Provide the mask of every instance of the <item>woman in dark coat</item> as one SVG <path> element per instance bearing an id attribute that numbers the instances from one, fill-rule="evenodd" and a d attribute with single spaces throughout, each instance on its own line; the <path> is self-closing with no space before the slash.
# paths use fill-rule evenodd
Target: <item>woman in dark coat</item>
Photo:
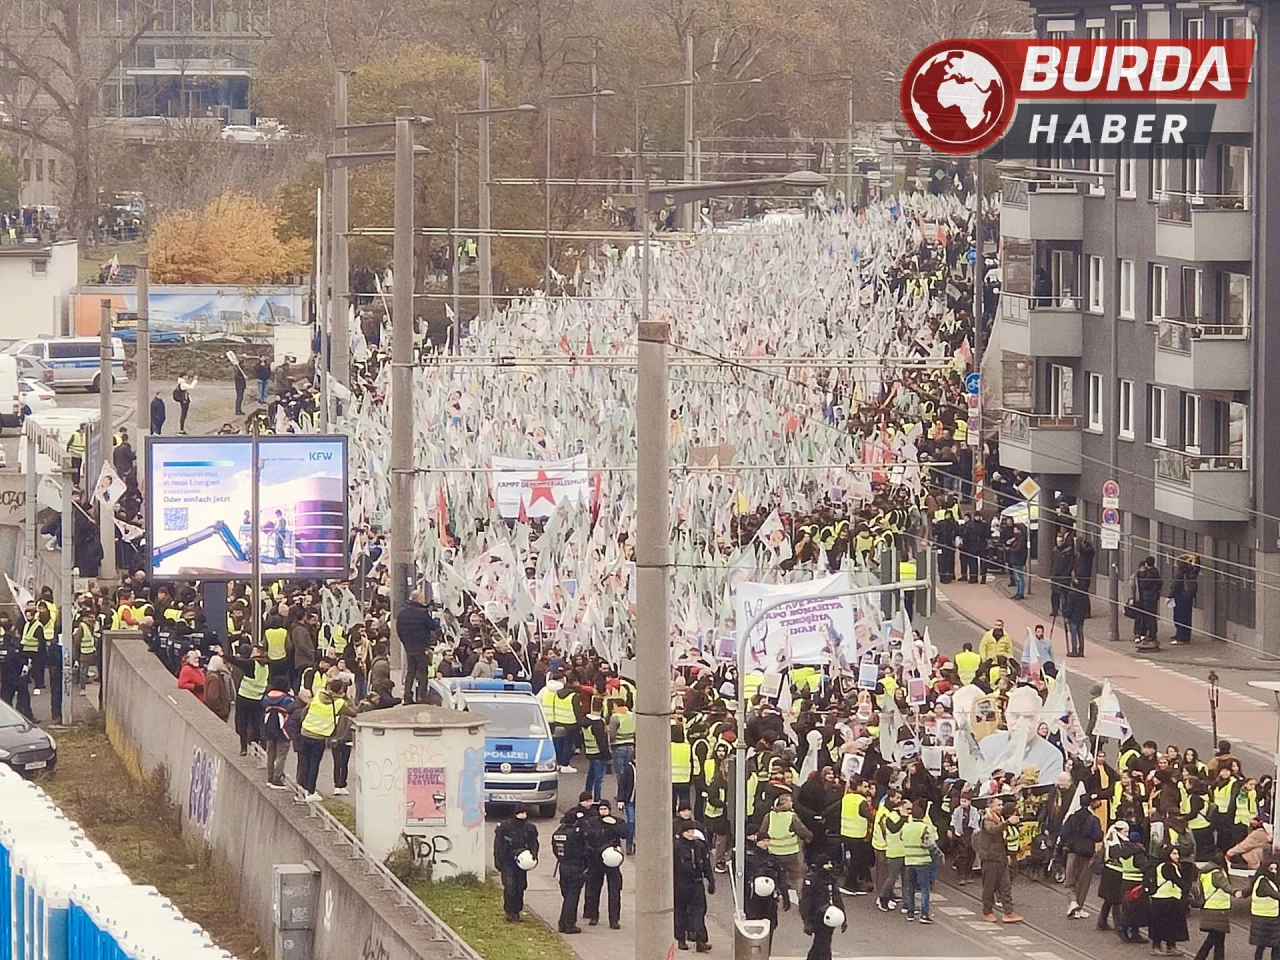
<path id="1" fill-rule="evenodd" d="M 1224 960 L 1226 935 L 1230 932 L 1230 908 L 1222 909 L 1214 909 L 1202 907 L 1200 911 L 1199 930 L 1207 935 L 1196 955 L 1196 960 L 1208 960 L 1211 950 L 1213 954 L 1213 960 Z M 1222 854 L 1215 851 L 1205 872 L 1193 882 L 1201 885 L 1205 901 L 1209 898 L 1205 890 L 1205 877 L 1209 890 L 1221 897 L 1222 893 L 1229 897 L 1234 897 L 1229 879 L 1224 868 L 1224 860 Z"/>
<path id="2" fill-rule="evenodd" d="M 1192 607 L 1198 590 L 1198 563 L 1193 555 L 1188 554 L 1180 557 L 1176 563 L 1169 595 L 1173 602 L 1173 617 L 1175 625 L 1175 636 L 1174 643 L 1182 644 L 1191 642 Z"/>
<path id="3" fill-rule="evenodd" d="M 1259 916 L 1257 903 L 1262 900 L 1273 901 L 1280 901 L 1280 861 L 1273 861 L 1264 864 L 1256 875 L 1251 886 L 1251 917 L 1249 943 L 1255 947 L 1254 960 L 1262 960 L 1265 949 L 1270 948 L 1272 960 L 1280 960 L 1280 916 Z"/>
<path id="4" fill-rule="evenodd" d="M 1184 866 L 1178 848 L 1169 849 L 1164 859 L 1155 866 L 1155 888 L 1150 900 L 1150 915 L 1149 934 L 1153 952 L 1173 955 L 1177 944 L 1189 939 L 1185 913 L 1190 883 L 1195 870 L 1191 864 Z"/>

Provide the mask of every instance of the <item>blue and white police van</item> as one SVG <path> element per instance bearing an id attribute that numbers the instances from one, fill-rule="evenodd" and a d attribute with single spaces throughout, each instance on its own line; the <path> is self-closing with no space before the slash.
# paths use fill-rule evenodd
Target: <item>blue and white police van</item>
<path id="1" fill-rule="evenodd" d="M 444 706 L 480 714 L 488 720 L 485 730 L 485 800 L 491 804 L 525 803 L 535 808 L 541 817 L 555 816 L 558 791 L 558 766 L 550 729 L 528 682 L 463 678 L 435 678 L 430 685 L 439 695 Z"/>

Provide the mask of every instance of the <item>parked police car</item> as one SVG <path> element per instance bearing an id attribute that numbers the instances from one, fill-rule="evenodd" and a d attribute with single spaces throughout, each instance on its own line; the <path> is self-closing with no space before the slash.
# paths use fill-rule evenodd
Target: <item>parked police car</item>
<path id="1" fill-rule="evenodd" d="M 445 707 L 482 714 L 488 721 L 485 730 L 485 802 L 494 804 L 523 803 L 535 806 L 542 817 L 554 817 L 558 792 L 558 767 L 551 732 L 529 682 L 462 678 L 435 678 L 430 683 Z"/>

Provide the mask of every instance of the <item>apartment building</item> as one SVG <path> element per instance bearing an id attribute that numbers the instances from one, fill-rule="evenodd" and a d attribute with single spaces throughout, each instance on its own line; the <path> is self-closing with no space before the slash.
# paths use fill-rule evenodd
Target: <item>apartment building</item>
<path id="1" fill-rule="evenodd" d="M 1219 102 L 1207 149 L 1136 153 L 1116 160 L 1059 152 L 1023 169 L 1004 164 L 1001 214 L 1003 289 L 992 346 L 1001 352 L 1002 402 L 999 443 L 1001 465 L 1036 474 L 1046 498 L 1062 494 L 1078 502 L 1078 523 L 1098 542 L 1102 484 L 1110 478 L 1120 483 L 1121 541 L 1118 551 L 1098 553 L 1099 593 L 1107 595 L 1106 573 L 1113 558 L 1120 570 L 1120 601 L 1141 558 L 1157 555 L 1168 584 L 1174 555 L 1192 551 L 1203 559 L 1195 624 L 1204 633 L 1280 651 L 1280 630 L 1264 631 L 1264 624 L 1280 624 L 1280 439 L 1269 438 L 1266 425 L 1280 426 L 1280 328 L 1264 322 L 1280 312 L 1280 276 L 1262 267 L 1280 255 L 1280 98 L 1280 11 L 1280 1 L 1083 4 L 1056 0 L 1032 0 L 1037 35 L 1052 38 L 1256 38 L 1255 61 L 1247 99 Z M 1051 542 L 1042 528 L 1042 565 Z M 1076 172 L 1059 177 L 1048 171 L 1057 168 Z"/>

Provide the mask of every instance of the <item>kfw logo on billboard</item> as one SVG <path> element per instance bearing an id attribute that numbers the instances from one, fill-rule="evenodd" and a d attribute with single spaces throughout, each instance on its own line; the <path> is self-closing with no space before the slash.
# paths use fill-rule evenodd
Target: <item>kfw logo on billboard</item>
<path id="1" fill-rule="evenodd" d="M 956 39 L 933 44 L 916 56 L 905 71 L 900 90 L 901 110 L 912 133 L 932 150 L 952 154 L 976 154 L 1000 142 L 1006 157 L 1029 158 L 1049 146 L 1080 147 L 1102 156 L 1117 156 L 1134 148 L 1205 146 L 1212 126 L 1216 101 L 1246 97 L 1255 40 L 1066 40 Z"/>

